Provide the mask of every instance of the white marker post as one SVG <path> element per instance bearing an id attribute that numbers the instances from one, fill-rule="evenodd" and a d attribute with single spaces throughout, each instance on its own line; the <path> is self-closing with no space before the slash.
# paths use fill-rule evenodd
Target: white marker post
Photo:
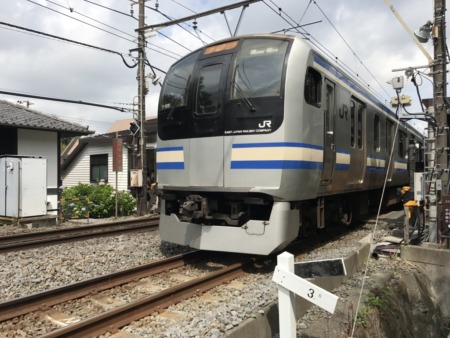
<path id="1" fill-rule="evenodd" d="M 295 301 L 295 294 L 307 300 L 333 314 L 339 297 L 294 274 L 294 256 L 288 252 L 284 252 L 278 256 L 277 263 L 272 280 L 278 284 L 279 308 L 279 316 L 280 338 L 294 338 L 296 334 Z M 339 272 L 326 275 L 339 275 L 346 274 L 342 259 L 336 261 L 338 265 L 342 264 L 341 268 L 335 269 Z M 325 261 L 310 262 L 307 264 L 315 263 L 317 266 L 328 267 L 331 260 Z"/>

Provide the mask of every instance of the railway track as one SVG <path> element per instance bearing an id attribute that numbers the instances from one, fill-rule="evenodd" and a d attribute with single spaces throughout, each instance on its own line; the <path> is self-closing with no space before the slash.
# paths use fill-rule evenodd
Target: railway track
<path id="1" fill-rule="evenodd" d="M 33 248 L 46 245 L 51 245 L 87 239 L 100 236 L 106 236 L 129 232 L 156 229 L 159 223 L 159 218 L 153 218 L 146 217 L 124 221 L 118 221 L 68 228 L 54 230 L 33 232 L 13 235 L 3 236 L 0 237 L 0 254 L 8 252 Z"/>
<path id="2" fill-rule="evenodd" d="M 116 332 L 122 327 L 131 323 L 132 321 L 140 319 L 162 310 L 171 305 L 189 298 L 197 294 L 201 294 L 215 287 L 244 275 L 246 268 L 254 263 L 252 261 L 248 261 L 244 263 L 236 263 L 198 278 L 168 288 L 156 294 L 132 302 L 71 325 L 51 332 L 42 336 L 43 338 L 60 337 L 95 337 L 110 332 Z"/>
<path id="3" fill-rule="evenodd" d="M 245 256 L 243 260 L 234 255 L 233 263 L 227 266 L 185 282 L 171 286 L 161 291 L 107 311 L 45 334 L 43 337 L 95 337 L 108 332 L 114 332 L 134 321 L 145 317 L 156 312 L 160 312 L 171 305 L 211 289 L 224 283 L 242 276 L 247 271 L 260 263 L 256 258 Z M 210 261 L 211 252 L 203 251 L 194 251 L 175 256 L 130 269 L 109 274 L 35 294 L 0 303 L 0 323 L 35 311 L 47 311 L 53 306 L 96 294 L 120 286 L 138 281 L 142 279 L 189 265 Z M 296 255 L 315 249 L 321 244 L 316 241 L 300 241 L 292 244 L 286 250 Z M 276 262 L 276 255 L 261 257 L 261 261 L 269 261 Z M 328 236 L 335 237 L 337 232 L 333 231 Z"/>
<path id="4" fill-rule="evenodd" d="M 0 303 L 0 322 L 20 321 L 29 321 L 30 317 L 39 321 L 42 329 L 40 336 L 45 337 L 95 337 L 109 332 L 114 333 L 133 322 L 143 318 L 163 312 L 171 305 L 207 291 L 244 275 L 255 268 L 271 271 L 276 263 L 276 255 L 261 257 L 261 262 L 254 257 L 232 255 L 226 256 L 232 260 L 223 267 L 223 263 L 214 262 L 214 253 L 201 251 L 195 251 L 176 256 L 127 270 L 76 283 L 41 293 L 23 297 Z M 285 250 L 290 252 L 297 256 L 313 251 L 320 251 L 322 246 L 331 239 L 336 239 L 343 235 L 342 229 L 335 229 L 315 238 L 310 238 L 294 243 Z M 44 317 L 52 311 L 70 314 L 70 324 L 64 327 L 59 326 L 43 325 L 40 318 Z M 93 312 L 92 305 L 83 304 L 95 304 L 96 297 L 104 298 L 109 297 L 115 298 L 110 307 Z M 126 289 L 138 288 L 144 284 L 152 291 L 140 293 L 132 292 L 135 296 L 130 299 L 120 296 Z M 172 273 L 180 274 L 181 269 L 184 276 L 196 275 L 193 279 L 172 281 Z M 198 267 L 215 266 L 205 272 L 190 273 Z M 162 288 L 155 291 L 150 287 L 160 284 L 160 280 L 164 281 Z M 352 233 L 351 228 L 347 228 L 345 232 Z M 120 303 L 119 299 L 125 300 Z"/>
<path id="5" fill-rule="evenodd" d="M 253 259 L 247 258 L 244 262 L 232 263 L 220 269 L 212 268 L 213 272 L 207 273 L 188 281 L 178 283 L 152 295 L 144 297 L 87 319 L 48 333 L 41 337 L 94 337 L 108 332 L 115 331 L 133 321 L 147 316 L 156 311 L 157 312 L 171 305 L 206 291 L 243 275 L 245 270 L 254 263 Z M 106 275 L 28 296 L 23 297 L 0 303 L 0 323 L 36 311 L 46 311 L 52 306 L 95 294 L 128 283 L 132 284 L 138 280 L 189 265 L 210 261 L 211 253 L 203 251 L 190 252 L 126 270 Z M 237 257 L 232 260 L 237 261 Z"/>
<path id="6" fill-rule="evenodd" d="M 179 255 L 129 269 L 101 276 L 50 290 L 44 292 L 18 298 L 0 303 L 0 322 L 25 314 L 68 301 L 79 298 L 124 284 L 136 280 L 154 275 L 158 273 L 186 265 L 186 264 L 207 258 L 205 253 L 200 251 L 194 251 L 189 253 Z"/>

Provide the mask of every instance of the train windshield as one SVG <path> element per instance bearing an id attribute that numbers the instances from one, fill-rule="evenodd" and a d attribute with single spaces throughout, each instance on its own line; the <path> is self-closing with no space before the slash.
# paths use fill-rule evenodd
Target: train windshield
<path id="1" fill-rule="evenodd" d="M 183 59 L 171 68 L 167 74 L 160 101 L 160 110 L 173 109 L 177 107 L 182 107 L 187 105 L 187 89 L 191 75 L 193 71 L 199 52 L 197 52 Z"/>
<path id="2" fill-rule="evenodd" d="M 243 96 L 248 98 L 259 97 L 280 96 L 281 92 L 282 75 L 286 53 L 288 46 L 288 42 L 283 40 L 270 39 L 248 39 L 243 42 L 237 57 L 234 70 L 234 84 L 231 96 L 232 99 L 239 99 Z"/>

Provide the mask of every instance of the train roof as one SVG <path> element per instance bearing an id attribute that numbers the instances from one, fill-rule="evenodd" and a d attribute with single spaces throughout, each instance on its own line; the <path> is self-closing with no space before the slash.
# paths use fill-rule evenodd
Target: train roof
<path id="1" fill-rule="evenodd" d="M 252 38 L 272 38 L 276 37 L 281 39 L 296 40 L 308 46 L 314 54 L 322 60 L 322 65 L 324 65 L 342 80 L 347 81 L 351 88 L 370 101 L 370 102 L 393 120 L 398 122 L 411 132 L 421 137 L 424 137 L 417 129 L 405 122 L 398 119 L 398 118 L 394 111 L 381 101 L 378 99 L 358 82 L 357 79 L 345 72 L 342 68 L 332 65 L 331 60 L 319 51 L 307 40 L 295 35 L 285 34 L 279 34 L 264 33 L 260 34 L 245 34 L 222 39 L 205 45 L 187 54 L 175 62 L 172 66 L 176 64 L 187 56 L 209 47 L 218 45 L 239 39 Z"/>

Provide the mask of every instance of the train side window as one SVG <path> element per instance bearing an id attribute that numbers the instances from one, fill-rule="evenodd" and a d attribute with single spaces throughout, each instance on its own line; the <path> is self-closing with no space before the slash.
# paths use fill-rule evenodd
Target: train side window
<path id="1" fill-rule="evenodd" d="M 222 71 L 222 64 L 214 64 L 216 65 L 207 66 L 200 70 L 198 80 L 197 87 L 196 106 L 195 113 L 198 115 L 209 115 L 218 113 L 220 106 L 220 94 L 219 96 L 220 79 Z"/>
<path id="2" fill-rule="evenodd" d="M 358 102 L 357 109 L 357 134 L 357 138 L 358 148 L 361 149 L 362 149 L 363 143 L 363 120 L 362 122 L 363 116 L 363 112 L 365 108 L 363 104 Z"/>
<path id="3" fill-rule="evenodd" d="M 387 154 L 391 154 L 392 143 L 393 133 L 393 125 L 392 121 L 387 120 L 386 123 L 386 148 Z"/>
<path id="4" fill-rule="evenodd" d="M 308 68 L 306 73 L 305 80 L 305 87 L 304 91 L 305 101 L 309 104 L 320 107 L 321 103 L 321 98 L 322 78 L 320 73 L 312 68 Z"/>
<path id="5" fill-rule="evenodd" d="M 355 102 L 353 101 L 351 101 L 350 106 L 350 115 L 351 125 L 350 134 L 351 136 L 350 141 L 351 147 L 355 148 Z"/>
<path id="6" fill-rule="evenodd" d="M 376 152 L 380 152 L 380 119 L 378 115 L 375 115 L 374 118 L 374 149 Z"/>

